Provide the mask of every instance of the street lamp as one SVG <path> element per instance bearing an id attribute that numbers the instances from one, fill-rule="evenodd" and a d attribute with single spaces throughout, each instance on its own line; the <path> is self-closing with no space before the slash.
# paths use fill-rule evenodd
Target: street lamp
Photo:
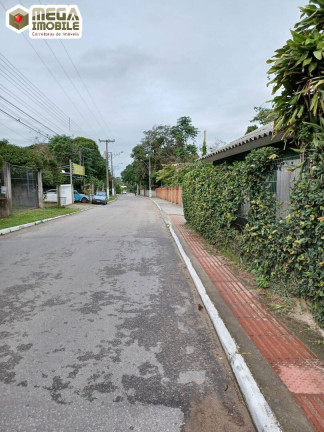
<path id="1" fill-rule="evenodd" d="M 147 164 L 144 160 L 144 164 L 148 167 L 149 183 L 149 197 L 152 198 L 151 180 L 151 153 L 148 153 L 149 163 Z"/>

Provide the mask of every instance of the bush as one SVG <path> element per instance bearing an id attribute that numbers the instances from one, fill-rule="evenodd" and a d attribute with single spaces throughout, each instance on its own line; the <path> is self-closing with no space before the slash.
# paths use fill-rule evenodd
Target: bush
<path id="1" fill-rule="evenodd" d="M 226 162 L 215 167 L 209 164 L 202 165 L 190 171 L 185 177 L 183 185 L 183 202 L 185 218 L 192 227 L 220 250 L 233 252 L 240 257 L 247 267 L 258 275 L 258 280 L 267 281 L 278 284 L 284 295 L 288 290 L 291 294 L 301 296 L 308 300 L 312 311 L 319 323 L 323 324 L 324 318 L 323 290 L 324 200 L 323 189 L 324 167 L 321 146 L 306 153 L 302 174 L 291 191 L 290 215 L 284 219 L 276 219 L 276 198 L 268 187 L 266 181 L 277 157 L 276 149 L 269 147 L 251 151 L 245 161 L 228 165 Z M 246 223 L 240 230 L 236 224 L 240 208 L 246 198 L 250 205 Z"/>

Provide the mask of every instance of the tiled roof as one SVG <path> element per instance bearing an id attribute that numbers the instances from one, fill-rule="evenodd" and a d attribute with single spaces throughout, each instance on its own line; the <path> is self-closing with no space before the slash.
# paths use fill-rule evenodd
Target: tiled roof
<path id="1" fill-rule="evenodd" d="M 211 162 L 215 160 L 219 160 L 236 154 L 243 153 L 252 149 L 276 143 L 282 141 L 282 135 L 283 134 L 279 133 L 273 137 L 273 121 L 235 140 L 223 147 L 215 151 L 204 156 L 200 160 L 204 162 Z"/>

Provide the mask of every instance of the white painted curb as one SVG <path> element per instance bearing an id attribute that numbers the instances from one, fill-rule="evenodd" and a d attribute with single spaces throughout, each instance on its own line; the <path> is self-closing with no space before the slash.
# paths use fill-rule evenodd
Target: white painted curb
<path id="1" fill-rule="evenodd" d="M 85 211 L 90 209 L 86 209 L 84 210 L 80 210 L 80 212 L 75 212 L 57 216 L 52 218 L 49 218 L 33 222 L 21 225 L 15 226 L 0 230 L 0 236 L 3 235 L 26 228 L 43 223 L 60 218 L 67 216 L 69 216 Z"/>
<path id="2" fill-rule="evenodd" d="M 29 223 L 8 228 L 0 230 L 0 236 L 6 234 L 26 228 L 32 226 L 47 222 L 56 219 L 67 216 L 71 216 L 75 214 L 90 210 L 91 210 L 91 208 L 87 208 L 79 211 L 80 212 L 75 212 L 57 216 L 58 217 L 49 218 Z M 117 201 L 118 197 L 116 199 L 107 203 L 108 204 L 110 204 L 116 201 Z"/>
<path id="3" fill-rule="evenodd" d="M 220 340 L 242 393 L 244 397 L 252 418 L 258 431 L 261 432 L 283 432 L 275 416 L 260 390 L 249 369 L 243 357 L 239 354 L 236 342 L 230 334 L 213 303 L 210 299 L 203 284 L 195 270 L 189 258 L 185 252 L 178 238 L 173 229 L 170 221 L 166 220 L 168 227 L 192 278 L 203 303 L 209 315 Z M 161 212 L 162 210 L 158 203 L 152 199 Z"/>

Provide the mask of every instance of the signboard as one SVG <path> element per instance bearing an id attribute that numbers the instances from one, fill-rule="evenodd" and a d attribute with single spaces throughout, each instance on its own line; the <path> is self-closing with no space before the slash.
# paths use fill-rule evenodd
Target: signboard
<path id="1" fill-rule="evenodd" d="M 85 174 L 85 167 L 77 164 L 76 163 L 72 163 L 72 170 L 73 174 L 78 175 L 84 176 Z"/>

